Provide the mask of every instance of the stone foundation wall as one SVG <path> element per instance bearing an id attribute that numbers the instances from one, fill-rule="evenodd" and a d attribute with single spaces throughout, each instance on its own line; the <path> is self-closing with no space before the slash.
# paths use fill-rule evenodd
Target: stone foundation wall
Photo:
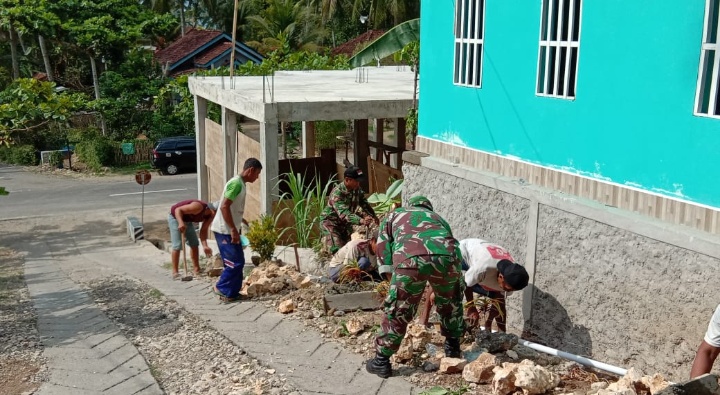
<path id="1" fill-rule="evenodd" d="M 481 183 L 470 181 L 466 177 L 407 163 L 402 167 L 405 176 L 404 199 L 420 193 L 431 199 L 438 213 L 448 220 L 457 238 L 476 237 L 491 240 L 507 248 L 519 262 L 525 264 L 531 274 L 531 284 L 528 289 L 509 298 L 509 329 L 527 339 L 625 368 L 636 367 L 648 373 L 660 372 L 674 380 L 686 379 L 696 349 L 702 339 L 714 308 L 720 301 L 720 259 L 703 243 L 702 252 L 647 236 L 649 228 L 660 235 L 667 226 L 668 239 L 687 240 L 687 246 L 694 246 L 693 233 L 680 226 L 661 225 L 659 231 L 639 215 L 628 222 L 623 213 L 588 203 L 586 216 L 582 200 L 574 199 L 571 203 L 563 196 L 538 199 L 537 187 L 527 187 L 504 180 L 510 187 L 500 187 L 487 175 L 479 178 L 491 181 Z"/>

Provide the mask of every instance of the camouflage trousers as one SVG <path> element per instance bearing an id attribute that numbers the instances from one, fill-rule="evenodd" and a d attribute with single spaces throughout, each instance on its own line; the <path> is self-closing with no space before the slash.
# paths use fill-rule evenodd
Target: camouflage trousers
<path id="1" fill-rule="evenodd" d="M 341 224 L 331 221 L 325 220 L 321 222 L 321 235 L 326 248 L 334 255 L 337 251 L 350 241 L 352 230 L 352 225 L 341 223 Z"/>
<path id="2" fill-rule="evenodd" d="M 441 318 L 441 333 L 447 338 L 460 338 L 463 334 L 465 327 L 463 312 L 463 293 L 465 285 L 461 270 L 461 261 L 452 256 L 433 255 L 431 256 L 415 256 L 400 264 L 394 270 L 389 292 L 384 302 L 385 316 L 378 334 L 375 340 L 376 352 L 385 356 L 391 356 L 398 350 L 405 335 L 408 323 L 413 319 L 416 313 L 426 285 L 429 282 L 435 294 L 436 309 Z"/>

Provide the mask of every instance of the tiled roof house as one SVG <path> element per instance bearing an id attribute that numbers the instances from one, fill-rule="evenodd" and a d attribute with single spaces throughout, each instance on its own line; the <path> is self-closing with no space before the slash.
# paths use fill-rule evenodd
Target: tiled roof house
<path id="1" fill-rule="evenodd" d="M 231 36 L 219 30 L 208 30 L 192 29 L 182 37 L 172 43 L 167 47 L 155 52 L 155 59 L 161 63 L 164 72 L 169 75 L 177 75 L 189 73 L 198 70 L 205 70 L 229 65 L 231 52 L 232 40 Z M 235 65 L 243 64 L 249 61 L 261 64 L 263 57 L 259 53 L 241 42 L 236 42 L 235 55 Z"/>
<path id="2" fill-rule="evenodd" d="M 376 40 L 387 32 L 384 30 L 370 30 L 344 43 L 339 45 L 331 50 L 332 55 L 336 56 L 342 54 L 351 57 L 357 53 L 359 49 L 361 49 L 368 44 Z"/>

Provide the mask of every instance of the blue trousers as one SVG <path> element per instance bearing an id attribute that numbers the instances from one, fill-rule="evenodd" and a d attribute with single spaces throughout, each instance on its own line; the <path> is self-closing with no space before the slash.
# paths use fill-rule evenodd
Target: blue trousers
<path id="1" fill-rule="evenodd" d="M 231 298 L 237 298 L 242 287 L 243 277 L 243 270 L 245 262 L 243 248 L 240 243 L 236 244 L 231 243 L 231 236 L 214 232 L 215 238 L 217 242 L 220 253 L 224 266 L 223 270 L 216 284 L 216 289 L 226 297 Z"/>

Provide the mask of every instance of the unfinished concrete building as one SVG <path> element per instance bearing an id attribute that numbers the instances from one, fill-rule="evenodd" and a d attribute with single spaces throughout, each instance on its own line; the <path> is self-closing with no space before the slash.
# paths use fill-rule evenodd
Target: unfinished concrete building
<path id="1" fill-rule="evenodd" d="M 408 67 L 394 67 L 364 68 L 354 70 L 306 71 L 282 71 L 270 76 L 215 77 L 189 77 L 190 92 L 194 95 L 198 162 L 198 184 L 199 198 L 206 200 L 219 200 L 225 182 L 240 171 L 245 160 L 250 157 L 256 157 L 262 162 L 264 169 L 258 182 L 249 185 L 244 216 L 250 221 L 262 214 L 271 214 L 278 201 L 278 178 L 282 171 L 312 167 L 326 175 L 335 174 L 337 170 L 334 149 L 330 156 L 316 156 L 314 133 L 314 121 L 352 120 L 352 157 L 354 163 L 368 173 L 370 156 L 398 169 L 405 146 L 404 118 L 412 104 L 414 74 Z M 302 159 L 285 159 L 280 157 L 280 138 L 277 125 L 283 122 L 302 122 Z M 393 141 L 383 140 L 383 123 L 384 119 L 393 119 L 396 127 Z M 208 108 L 211 102 L 220 107 L 221 124 L 208 120 Z M 257 121 L 257 129 L 250 126 L 238 131 L 240 116 Z M 363 188 L 369 192 L 371 186 L 366 183 Z"/>

